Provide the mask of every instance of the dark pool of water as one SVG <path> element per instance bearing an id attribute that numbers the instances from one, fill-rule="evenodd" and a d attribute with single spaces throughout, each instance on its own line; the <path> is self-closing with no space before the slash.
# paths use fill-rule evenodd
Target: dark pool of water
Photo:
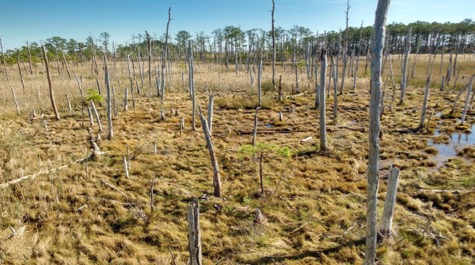
<path id="1" fill-rule="evenodd" d="M 440 167 L 450 158 L 457 156 L 457 152 L 470 145 L 475 145 L 475 134 L 474 132 L 475 128 L 475 124 L 471 124 L 471 133 L 466 133 L 456 132 L 449 135 L 450 139 L 450 142 L 446 144 L 434 144 L 433 141 L 429 141 L 429 146 L 433 146 L 433 147 L 437 148 L 438 152 L 432 159 L 437 162 L 436 168 Z M 442 135 L 438 129 L 435 133 L 435 136 Z"/>

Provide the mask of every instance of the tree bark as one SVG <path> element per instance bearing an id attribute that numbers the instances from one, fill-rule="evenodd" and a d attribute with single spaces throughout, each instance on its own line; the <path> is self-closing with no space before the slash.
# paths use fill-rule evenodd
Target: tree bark
<path id="1" fill-rule="evenodd" d="M 469 82 L 467 96 L 465 101 L 463 113 L 462 112 L 461 124 L 464 124 L 466 116 L 466 115 L 468 108 L 469 101 L 471 92 L 472 92 L 473 80 L 475 76 L 475 75 L 472 75 Z"/>
<path id="2" fill-rule="evenodd" d="M 113 137 L 113 133 L 112 114 L 112 98 L 110 84 L 109 77 L 109 73 L 106 60 L 106 56 L 104 54 L 104 62 L 105 78 L 105 82 L 107 97 L 107 111 L 108 129 L 108 133 L 107 137 L 110 141 Z"/>
<path id="3" fill-rule="evenodd" d="M 50 77 L 49 68 L 48 59 L 45 47 L 43 46 L 42 45 L 43 54 L 43 58 L 44 58 L 47 76 L 48 83 L 49 87 L 50 97 L 51 103 L 55 114 L 55 118 L 60 121 L 60 117 L 56 105 L 54 97 L 54 93 L 52 87 L 51 79 Z"/>
<path id="4" fill-rule="evenodd" d="M 17 50 L 17 64 L 19 72 L 21 83 L 22 84 L 23 92 L 25 92 L 25 87 L 24 80 L 20 64 L 20 61 L 19 50 Z"/>
<path id="5" fill-rule="evenodd" d="M 380 122 L 381 81 L 381 69 L 384 46 L 387 13 L 389 6 L 391 0 L 379 0 L 376 12 L 373 33 L 373 37 L 371 51 L 371 94 L 369 120 L 369 148 L 367 185 L 367 210 L 366 219 L 367 223 L 366 230 L 366 236 L 365 257 L 364 264 L 374 264 L 376 256 L 377 230 L 377 198 L 379 182 L 379 144 Z"/>
<path id="6" fill-rule="evenodd" d="M 211 136 L 208 129 L 208 125 L 206 120 L 202 114 L 201 112 L 199 113 L 202 127 L 209 152 L 212 166 L 213 170 L 213 176 L 214 196 L 217 197 L 221 197 L 221 187 L 222 187 L 219 170 L 218 161 L 217 161 L 215 152 L 214 147 Z"/>
<path id="7" fill-rule="evenodd" d="M 208 121 L 208 127 L 210 136 L 212 136 L 212 129 L 213 117 L 214 101 L 214 97 L 212 93 L 209 95 L 208 110 L 208 117 L 207 115 Z"/>
<path id="8" fill-rule="evenodd" d="M 380 232 L 385 236 L 390 236 L 392 232 L 392 223 L 396 198 L 398 182 L 399 172 L 400 172 L 398 168 L 391 168 L 387 185 L 387 189 L 385 201 L 384 205 L 384 209 L 381 223 Z"/>
<path id="9" fill-rule="evenodd" d="M 407 76 L 408 78 L 407 69 L 408 58 L 409 56 L 411 47 L 410 45 L 410 41 L 412 29 L 412 26 L 408 31 L 405 41 L 405 48 L 404 59 L 402 68 L 401 85 L 401 91 L 399 105 L 402 105 L 404 102 L 405 93 L 407 85 Z"/>
<path id="10" fill-rule="evenodd" d="M 276 56 L 275 37 L 275 28 L 274 24 L 275 20 L 274 21 L 275 5 L 275 0 L 272 0 L 272 12 L 271 10 L 272 16 L 272 28 L 271 32 L 272 36 L 272 75 L 272 83 L 275 89 L 276 84 L 275 79 L 275 66 Z"/>
<path id="11" fill-rule="evenodd" d="M 198 200 L 196 196 L 188 207 L 187 215 L 188 227 L 189 252 L 190 256 L 190 265 L 202 265 L 202 255 L 201 238 L 199 220 L 199 205 Z"/>
<path id="12" fill-rule="evenodd" d="M 171 19 L 171 7 L 169 7 L 168 12 L 168 19 L 166 28 L 164 48 L 163 47 L 162 56 L 161 75 L 161 97 L 162 103 L 165 99 L 165 69 L 167 60 L 168 50 L 168 37 L 169 27 Z"/>
<path id="13" fill-rule="evenodd" d="M 326 112 L 325 114 L 326 106 L 326 98 L 325 94 L 326 90 L 326 77 L 327 61 L 326 50 L 322 47 L 321 54 L 321 70 L 320 74 L 319 101 L 320 99 L 319 106 L 319 110 L 320 138 L 320 151 L 327 151 L 326 132 Z"/>
<path id="14" fill-rule="evenodd" d="M 189 54 L 188 52 L 189 60 L 189 89 L 191 94 L 192 106 L 192 130 L 195 131 L 196 129 L 196 124 L 195 120 L 196 112 L 196 97 L 194 85 L 194 74 L 193 53 L 193 49 L 192 40 L 189 40 Z"/>

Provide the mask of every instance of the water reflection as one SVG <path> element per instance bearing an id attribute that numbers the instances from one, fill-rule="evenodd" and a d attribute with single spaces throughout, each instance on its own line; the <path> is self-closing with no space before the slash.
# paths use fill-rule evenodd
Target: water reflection
<path id="1" fill-rule="evenodd" d="M 475 133 L 474 135 L 475 124 L 472 124 L 470 133 L 455 132 L 449 135 L 450 143 L 434 144 L 433 140 L 429 141 L 429 146 L 435 147 L 438 151 L 437 155 L 432 158 L 437 164 L 436 169 L 440 168 L 449 158 L 456 157 L 458 152 L 467 146 L 475 144 Z M 441 134 L 439 130 L 435 131 L 435 136 L 440 136 Z"/>

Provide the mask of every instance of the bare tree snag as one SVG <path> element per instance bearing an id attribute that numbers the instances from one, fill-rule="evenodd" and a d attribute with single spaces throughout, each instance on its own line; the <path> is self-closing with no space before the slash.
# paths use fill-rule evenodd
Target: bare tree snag
<path id="1" fill-rule="evenodd" d="M 3 49 L 2 39 L 0 37 L 0 50 L 2 54 L 2 61 L 4 73 L 7 80 L 8 81 L 9 79 L 6 66 L 5 55 Z"/>
<path id="2" fill-rule="evenodd" d="M 108 133 L 107 137 L 110 141 L 113 137 L 113 133 L 112 114 L 112 98 L 110 84 L 109 77 L 109 73 L 106 60 L 106 56 L 104 54 L 104 61 L 105 79 L 105 83 L 107 95 L 107 111 L 108 129 Z"/>
<path id="3" fill-rule="evenodd" d="M 346 15 L 346 24 L 345 37 L 343 49 L 343 62 L 342 77 L 340 89 L 340 94 L 343 94 L 344 84 L 348 58 L 347 54 L 348 52 L 348 41 L 349 29 L 348 25 L 349 19 L 349 8 L 350 10 L 349 0 L 347 0 L 347 8 L 345 13 Z"/>
<path id="4" fill-rule="evenodd" d="M 319 108 L 319 89 L 320 91 L 318 76 L 318 56 L 315 63 L 315 89 L 316 95 L 315 102 L 314 106 L 316 110 L 317 109 Z"/>
<path id="5" fill-rule="evenodd" d="M 385 236 L 390 236 L 392 233 L 392 223 L 394 211 L 396 200 L 397 188 L 398 184 L 399 172 L 400 172 L 398 168 L 392 168 L 389 172 L 389 177 L 387 185 L 387 189 L 385 201 L 384 205 L 384 209 L 381 223 L 380 232 L 382 234 Z"/>
<path id="6" fill-rule="evenodd" d="M 404 103 L 404 99 L 407 85 L 407 81 L 408 77 L 407 68 L 408 58 L 410 53 L 411 45 L 410 39 L 411 37 L 412 27 L 410 27 L 407 34 L 405 38 L 404 55 L 404 59 L 402 67 L 401 86 L 401 91 L 399 105 L 401 105 Z"/>
<path id="7" fill-rule="evenodd" d="M 123 110 L 126 111 L 128 110 L 128 88 L 125 88 L 124 95 L 124 99 Z"/>
<path id="8" fill-rule="evenodd" d="M 319 105 L 319 110 L 320 138 L 320 151 L 327 151 L 326 130 L 326 113 L 325 115 L 326 107 L 326 98 L 325 94 L 326 90 L 326 77 L 327 61 L 326 50 L 322 47 L 321 54 L 321 70 L 320 74 L 319 99 L 320 100 Z"/>
<path id="9" fill-rule="evenodd" d="M 152 56 L 151 49 L 151 37 L 147 31 L 145 31 L 146 35 L 147 44 L 148 56 L 148 70 L 149 86 L 151 89 L 152 85 L 152 80 L 151 63 Z"/>
<path id="10" fill-rule="evenodd" d="M 129 178 L 129 168 L 127 158 L 126 156 L 123 156 L 123 165 L 126 179 L 127 178 Z"/>
<path id="11" fill-rule="evenodd" d="M 272 39 L 272 77 L 272 83 L 275 89 L 276 84 L 275 79 L 275 66 L 276 56 L 275 37 L 275 28 L 274 24 L 275 22 L 274 18 L 275 10 L 275 0 L 272 0 L 272 9 L 271 13 L 272 21 L 272 27 L 271 31 Z"/>
<path id="12" fill-rule="evenodd" d="M 262 102 L 262 97 L 261 92 L 262 94 L 261 88 L 262 64 L 262 58 L 260 58 L 258 69 L 258 86 L 257 90 L 258 94 L 258 106 L 261 106 Z"/>
<path id="13" fill-rule="evenodd" d="M 80 93 L 81 100 L 83 100 L 84 97 L 82 87 L 82 78 L 80 79 L 75 72 L 75 77 Z"/>
<path id="14" fill-rule="evenodd" d="M 43 46 L 42 45 L 43 54 L 43 58 L 44 58 L 47 76 L 48 83 L 49 87 L 50 97 L 51 103 L 55 114 L 55 118 L 58 120 L 60 120 L 58 109 L 57 109 L 54 97 L 54 93 L 52 87 L 51 79 L 50 77 L 49 68 L 48 59 L 45 47 Z"/>
<path id="15" fill-rule="evenodd" d="M 462 112 L 461 124 L 464 124 L 468 108 L 469 101 L 471 92 L 472 92 L 473 80 L 475 76 L 475 75 L 472 75 L 469 82 L 467 96 L 465 101 L 463 113 Z"/>
<path id="16" fill-rule="evenodd" d="M 210 135 L 212 136 L 212 129 L 213 117 L 214 101 L 214 97 L 212 93 L 209 95 L 208 110 L 208 117 L 207 115 L 208 121 L 208 127 Z"/>
<path id="17" fill-rule="evenodd" d="M 162 102 L 164 101 L 165 97 L 165 69 L 167 60 L 168 50 L 168 39 L 169 27 L 171 19 L 171 7 L 169 7 L 168 12 L 168 18 L 165 35 L 165 40 L 163 49 L 162 54 L 161 74 L 161 98 Z"/>
<path id="18" fill-rule="evenodd" d="M 25 87 L 24 80 L 20 64 L 20 57 L 19 53 L 20 53 L 18 49 L 17 51 L 17 64 L 19 72 L 21 83 L 22 84 L 23 92 L 25 92 Z"/>
<path id="19" fill-rule="evenodd" d="M 198 199 L 195 197 L 188 207 L 187 217 L 188 225 L 189 255 L 190 253 L 190 265 L 203 265 L 202 259 L 202 255 L 201 238 L 199 220 L 199 206 Z"/>
<path id="20" fill-rule="evenodd" d="M 337 82 L 336 77 L 337 79 L 337 73 L 336 64 L 334 61 L 334 56 L 331 57 L 332 63 L 332 70 L 334 81 L 333 83 L 334 89 L 333 97 L 334 95 L 333 114 L 334 123 L 336 126 L 337 122 L 337 118 L 338 112 L 337 114 L 338 108 L 338 103 L 337 86 Z"/>
<path id="21" fill-rule="evenodd" d="M 28 40 L 26 43 L 28 55 L 29 65 L 29 69 L 30 75 L 33 75 L 32 64 L 31 55 L 31 51 L 30 46 L 28 42 Z"/>
<path id="22" fill-rule="evenodd" d="M 385 36 L 386 30 L 386 21 L 390 0 L 379 0 L 376 11 L 371 44 L 371 94 L 369 118 L 370 119 L 369 138 L 368 176 L 367 177 L 368 184 L 367 188 L 366 239 L 365 254 L 364 265 L 374 264 L 376 256 L 377 230 L 377 198 L 379 182 L 379 148 L 380 116 L 381 86 L 381 70 Z"/>
<path id="23" fill-rule="evenodd" d="M 68 109 L 69 112 L 73 111 L 72 110 L 71 102 L 68 94 L 65 95 L 66 97 Z"/>
<path id="24" fill-rule="evenodd" d="M 90 101 L 91 107 L 93 111 L 95 117 L 98 124 L 99 130 L 99 132 L 103 132 L 103 128 L 101 123 L 100 121 L 100 117 L 96 107 L 93 101 Z"/>
<path id="25" fill-rule="evenodd" d="M 189 64 L 189 89 L 191 94 L 192 106 L 192 130 L 195 131 L 196 129 L 196 124 L 195 120 L 196 112 L 196 97 L 194 83 L 194 74 L 193 53 L 193 45 L 192 40 L 189 40 L 188 45 L 189 43 L 189 50 L 188 54 Z"/>
<path id="26" fill-rule="evenodd" d="M 94 125 L 94 123 L 92 113 L 91 107 L 87 106 L 87 109 L 90 123 L 90 127 L 91 129 Z"/>
<path id="27" fill-rule="evenodd" d="M 10 85 L 10 89 L 12 93 L 13 98 L 15 105 L 18 115 L 20 115 L 20 110 L 18 102 L 16 96 L 15 92 L 12 86 L 10 84 L 9 87 Z"/>
<path id="28" fill-rule="evenodd" d="M 280 75 L 279 78 L 278 96 L 278 101 L 283 101 L 283 94 L 282 79 L 282 75 Z"/>
<path id="29" fill-rule="evenodd" d="M 258 117 L 258 112 L 260 108 L 261 107 L 257 107 L 256 110 L 254 117 L 254 126 L 253 133 L 252 144 L 255 148 L 256 144 L 257 131 Z"/>
<path id="30" fill-rule="evenodd" d="M 203 131 L 210 157 L 213 170 L 213 180 L 214 192 L 214 196 L 219 197 L 221 197 L 221 187 L 222 187 L 219 170 L 218 161 L 217 161 L 215 152 L 214 147 L 211 136 L 208 129 L 208 125 L 206 120 L 202 114 L 201 111 L 199 114 Z"/>

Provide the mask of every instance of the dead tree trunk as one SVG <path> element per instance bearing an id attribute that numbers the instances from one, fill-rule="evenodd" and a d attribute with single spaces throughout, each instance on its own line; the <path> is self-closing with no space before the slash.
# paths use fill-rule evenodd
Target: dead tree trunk
<path id="1" fill-rule="evenodd" d="M 398 168 L 392 168 L 389 172 L 389 178 L 387 184 L 387 189 L 385 201 L 384 205 L 384 209 L 381 223 L 380 232 L 382 234 L 385 236 L 390 236 L 392 232 L 392 224 L 394 209 L 396 201 L 397 188 L 398 184 L 399 170 Z"/>
<path id="2" fill-rule="evenodd" d="M 401 105 L 404 103 L 404 99 L 407 85 L 407 79 L 408 75 L 407 70 L 408 57 L 409 57 L 411 45 L 410 47 L 410 41 L 412 29 L 412 27 L 409 29 L 405 39 L 405 48 L 404 59 L 402 68 L 401 85 L 401 91 L 399 105 Z"/>
<path id="3" fill-rule="evenodd" d="M 60 120 L 59 112 L 58 112 L 55 101 L 54 97 L 54 93 L 53 93 L 51 80 L 50 76 L 49 69 L 48 59 L 45 47 L 43 46 L 42 45 L 43 55 L 45 63 L 46 70 L 48 83 L 49 86 L 50 98 L 55 115 L 56 120 Z"/>
<path id="4" fill-rule="evenodd" d="M 316 56 L 315 69 L 315 88 L 316 94 L 315 105 L 315 109 L 318 109 L 319 107 L 319 92 L 320 88 L 319 88 L 318 71 L 318 56 Z"/>
<path id="5" fill-rule="evenodd" d="M 221 197 L 221 187 L 222 187 L 219 170 L 218 161 L 217 161 L 215 152 L 214 147 L 211 136 L 208 129 L 208 125 L 206 120 L 202 114 L 201 112 L 199 113 L 200 117 L 201 123 L 203 130 L 208 150 L 209 150 L 211 162 L 213 169 L 213 176 L 214 196 L 217 197 Z"/>
<path id="6" fill-rule="evenodd" d="M 262 98 L 261 93 L 262 93 L 261 88 L 261 83 L 262 67 L 262 57 L 259 62 L 258 71 L 258 86 L 257 90 L 258 94 L 258 106 L 261 106 L 262 102 Z"/>
<path id="7" fill-rule="evenodd" d="M 377 230 L 377 198 L 379 182 L 379 144 L 380 122 L 381 81 L 381 69 L 384 46 L 387 12 L 390 4 L 390 0 L 379 0 L 376 12 L 373 33 L 373 37 L 371 51 L 371 94 L 369 120 L 369 148 L 367 185 L 367 209 L 366 218 L 367 222 L 366 229 L 366 235 L 365 258 L 364 265 L 374 264 L 376 256 Z"/>
<path id="8" fill-rule="evenodd" d="M 337 122 L 337 111 L 338 101 L 337 90 L 337 86 L 336 75 L 337 77 L 336 65 L 334 61 L 334 57 L 332 55 L 332 69 L 334 80 L 333 84 L 334 86 L 334 97 L 333 115 L 334 123 L 336 126 Z"/>
<path id="9" fill-rule="evenodd" d="M 192 106 L 192 130 L 195 131 L 196 129 L 196 124 L 195 120 L 196 112 L 196 97 L 194 83 L 194 72 L 193 57 L 193 53 L 192 40 L 189 40 L 189 50 L 188 54 L 189 58 L 189 89 L 191 94 Z"/>
<path id="10" fill-rule="evenodd" d="M 33 75 L 32 65 L 31 56 L 31 51 L 28 41 L 26 43 L 28 55 L 29 65 L 29 69 L 30 75 Z"/>
<path id="11" fill-rule="evenodd" d="M 421 115 L 420 123 L 418 128 L 416 129 L 419 130 L 423 130 L 424 126 L 427 108 L 430 90 L 431 74 L 432 74 L 433 64 L 435 62 L 435 58 L 436 54 L 434 52 L 433 60 L 431 64 L 429 65 L 428 70 L 428 76 L 426 80 L 426 84 L 424 94 L 424 98 Z"/>
<path id="12" fill-rule="evenodd" d="M 99 132 L 103 132 L 103 128 L 100 120 L 100 117 L 93 101 L 90 101 L 91 107 L 93 111 L 94 115 L 96 118 L 96 120 L 98 124 Z"/>
<path id="13" fill-rule="evenodd" d="M 257 130 L 258 119 L 258 115 L 259 107 L 257 107 L 256 110 L 254 117 L 254 126 L 253 133 L 252 144 L 255 148 L 256 144 Z"/>
<path id="14" fill-rule="evenodd" d="M 20 64 L 20 61 L 19 50 L 17 50 L 17 62 L 20 78 L 23 90 L 24 93 L 25 91 L 25 87 L 24 80 Z"/>
<path id="15" fill-rule="evenodd" d="M 169 27 L 171 19 L 171 6 L 168 10 L 168 19 L 166 29 L 164 47 L 162 52 L 162 56 L 161 75 L 161 98 L 162 102 L 164 101 L 165 97 L 165 69 L 167 60 L 168 50 L 168 37 Z"/>
<path id="16" fill-rule="evenodd" d="M 15 105 L 18 115 L 20 115 L 20 110 L 18 102 L 16 96 L 15 92 L 12 86 L 10 85 L 9 84 L 10 88 L 13 98 Z"/>
<path id="17" fill-rule="evenodd" d="M 349 0 L 347 0 L 347 8 L 345 13 L 346 15 L 346 24 L 345 37 L 343 51 L 343 63 L 342 76 L 340 90 L 340 94 L 343 94 L 343 92 L 345 77 L 346 70 L 348 58 L 347 54 L 348 52 L 348 26 L 349 16 L 348 18 L 350 6 L 349 4 Z"/>
<path id="18" fill-rule="evenodd" d="M 208 117 L 207 115 L 208 121 L 208 127 L 210 136 L 212 136 L 212 129 L 213 117 L 214 101 L 214 97 L 212 93 L 209 95 L 208 110 Z"/>
<path id="19" fill-rule="evenodd" d="M 468 108 L 469 101 L 471 92 L 472 92 L 473 78 L 474 80 L 475 75 L 472 75 L 469 82 L 467 96 L 465 101 L 463 113 L 462 112 L 461 124 L 464 124 L 466 116 L 466 115 Z"/>
<path id="20" fill-rule="evenodd" d="M 326 132 L 326 116 L 325 112 L 326 108 L 326 98 L 325 94 L 326 90 L 326 75 L 327 61 L 326 50 L 322 47 L 321 54 L 321 65 L 319 95 L 319 108 L 320 138 L 320 151 L 327 151 Z"/>
<path id="21" fill-rule="evenodd" d="M 283 101 L 283 95 L 282 80 L 282 75 L 279 76 L 279 81 L 278 96 L 278 101 Z"/>
<path id="22" fill-rule="evenodd" d="M 201 238 L 199 220 L 199 205 L 198 200 L 196 196 L 188 207 L 187 217 L 188 225 L 188 233 L 189 247 L 190 261 L 190 265 L 202 265 L 202 257 Z"/>
<path id="23" fill-rule="evenodd" d="M 151 50 L 151 38 L 148 32 L 146 31 L 145 30 L 147 42 L 148 56 L 148 72 L 149 84 L 149 88 L 153 87 L 152 86 L 152 80 L 151 63 L 151 55 L 152 57 Z"/>
<path id="24" fill-rule="evenodd" d="M 274 25 L 275 19 L 274 21 L 275 4 L 275 0 L 272 0 L 272 9 L 271 13 L 272 19 L 272 27 L 271 31 L 272 37 L 272 76 L 272 83 L 275 90 L 276 83 L 275 80 L 275 66 L 276 56 L 275 37 L 275 29 Z"/>
<path id="25" fill-rule="evenodd" d="M 9 79 L 6 66 L 5 55 L 3 49 L 2 39 L 0 37 L 0 51 L 2 54 L 2 61 L 4 73 L 7 80 L 8 81 Z"/>
<path id="26" fill-rule="evenodd" d="M 106 60 L 106 56 L 104 54 L 104 64 L 105 78 L 105 82 L 107 97 L 107 110 L 108 130 L 108 135 L 107 137 L 110 141 L 113 137 L 113 133 L 112 114 L 112 98 L 110 85 L 109 78 L 109 73 Z"/>
<path id="27" fill-rule="evenodd" d="M 468 90 L 468 85 L 471 83 L 469 83 L 463 87 L 464 88 L 460 90 L 455 99 L 451 110 L 450 114 L 454 114 L 456 109 L 456 104 L 458 101 L 460 97 L 467 88 Z"/>

